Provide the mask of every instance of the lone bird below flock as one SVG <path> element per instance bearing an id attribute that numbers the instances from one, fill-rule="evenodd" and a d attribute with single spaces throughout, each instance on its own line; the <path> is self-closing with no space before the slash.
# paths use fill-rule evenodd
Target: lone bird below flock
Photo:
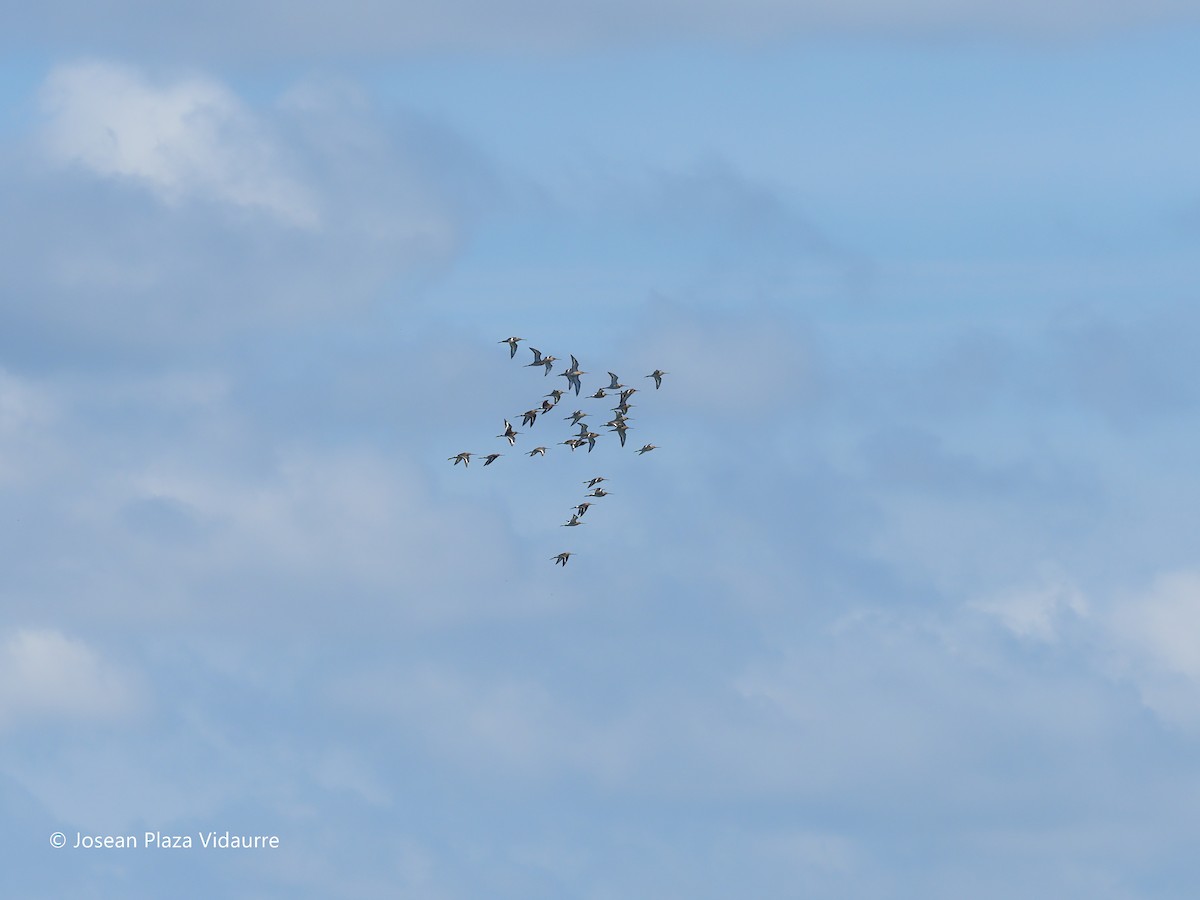
<path id="1" fill-rule="evenodd" d="M 558 554 L 556 557 L 552 558 L 555 564 L 561 564 L 564 568 L 572 552 L 568 551 L 565 551 Z"/>

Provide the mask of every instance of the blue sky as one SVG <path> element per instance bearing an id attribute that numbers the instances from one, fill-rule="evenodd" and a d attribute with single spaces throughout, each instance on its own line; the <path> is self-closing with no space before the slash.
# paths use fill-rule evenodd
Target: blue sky
<path id="1" fill-rule="evenodd" d="M 1200 888 L 1193 836 L 1200 831 L 1200 560 L 1195 549 L 1200 247 L 1200 8 L 1195 4 L 797 3 L 348 4 L 81 5 L 60 0 L 35 11 L 0 9 L 0 582 L 0 860 L 22 897 L 506 897 L 1187 898 Z M 506 336 L 583 363 L 589 393 L 610 369 L 641 388 L 627 449 L 602 436 L 593 455 L 567 452 L 561 415 L 543 417 L 510 448 L 494 434 L 562 380 L 508 359 Z M 143 833 L 277 833 L 278 851 L 55 850 L 49 835 Z M 560 529 L 588 477 L 604 474 L 612 488 L 576 529 Z M 492 467 L 449 465 L 459 450 L 506 453 Z M 657 393 L 642 376 L 658 367 L 670 373 Z M 562 415 L 596 401 L 563 399 Z"/>

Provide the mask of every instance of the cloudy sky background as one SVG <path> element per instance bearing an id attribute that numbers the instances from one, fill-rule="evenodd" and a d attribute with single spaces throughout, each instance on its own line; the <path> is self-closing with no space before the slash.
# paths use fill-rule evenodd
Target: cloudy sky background
<path id="1" fill-rule="evenodd" d="M 0 855 L 7 885 L 24 897 L 930 897 L 1192 897 L 1200 886 L 1200 560 L 1196 548 L 1200 316 L 1200 4 L 1186 3 L 749 2 L 352 4 L 63 2 L 0 9 Z M 561 419 L 540 420 L 495 466 L 450 467 L 447 455 L 509 450 L 492 435 L 556 384 L 495 342 L 513 333 L 598 375 L 610 369 L 642 388 L 631 442 L 662 445 L 642 458 L 602 440 L 590 458 L 556 446 L 543 461 L 520 452 L 567 436 Z M 216 831 L 279 834 L 278 852 L 54 851 L 48 834 Z M 589 476 L 613 483 L 579 529 L 559 529 Z M 671 373 L 657 393 L 642 376 L 658 366 Z"/>

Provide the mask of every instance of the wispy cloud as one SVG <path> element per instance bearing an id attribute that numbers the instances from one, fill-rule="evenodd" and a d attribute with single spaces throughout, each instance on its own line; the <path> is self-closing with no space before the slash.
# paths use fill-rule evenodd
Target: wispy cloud
<path id="1" fill-rule="evenodd" d="M 1038 641 L 1051 642 L 1057 638 L 1061 620 L 1068 616 L 1085 616 L 1088 612 L 1088 604 L 1082 591 L 1062 572 L 1048 567 L 1040 581 L 974 601 L 971 606 L 998 619 L 1006 628 L 1019 637 Z"/>
<path id="2" fill-rule="evenodd" d="M 69 637 L 54 629 L 23 628 L 10 631 L 0 645 L 0 728 L 10 727 L 24 720 L 82 722 L 99 722 L 122 718 L 136 711 L 143 704 L 143 691 L 136 678 L 104 658 L 83 640 Z"/>

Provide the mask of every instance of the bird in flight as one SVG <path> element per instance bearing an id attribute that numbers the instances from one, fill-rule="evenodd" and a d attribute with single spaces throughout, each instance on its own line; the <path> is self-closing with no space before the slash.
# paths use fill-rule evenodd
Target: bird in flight
<path id="1" fill-rule="evenodd" d="M 632 430 L 630 423 L 631 398 L 639 390 L 621 382 L 616 372 L 608 371 L 608 384 L 601 382 L 587 399 L 602 399 L 611 396 L 617 401 L 609 421 L 604 423 L 606 428 L 617 433 L 622 449 L 626 446 L 628 430 Z M 531 430 L 539 417 L 544 416 L 573 390 L 577 398 L 582 394 L 581 376 L 590 373 L 583 370 L 576 356 L 569 354 L 570 363 L 559 375 L 567 380 L 567 388 L 551 390 L 532 408 L 514 416 L 525 430 Z M 586 444 L 589 455 L 601 436 L 583 421 L 590 414 L 578 409 L 563 419 L 578 429 L 578 433 L 559 443 L 575 451 Z M 596 500 L 611 493 L 598 485 L 608 480 L 601 475 L 582 482 L 586 487 L 585 499 L 573 506 L 570 518 L 562 527 L 572 527 L 584 524 L 583 517 Z M 447 458 L 455 467 L 460 463 L 467 469 L 473 456 L 486 467 L 507 454 L 462 452 Z M 558 357 L 542 353 L 537 347 L 527 346 L 533 358 L 524 367 L 542 367 L 545 375 L 549 375 Z M 517 436 L 526 431 L 518 431 L 506 417 L 503 421 L 503 432 L 496 436 L 506 439 L 510 447 L 515 446 Z M 498 342 L 509 346 L 510 360 L 514 359 L 524 338 L 513 336 Z M 655 391 L 660 390 L 663 377 L 670 373 L 656 369 L 644 378 L 655 380 Z M 572 555 L 572 551 L 564 551 L 551 558 L 555 564 L 564 566 Z M 544 445 L 523 452 L 529 457 L 546 456 L 549 448 Z M 639 456 L 659 448 L 653 444 L 645 444 L 636 451 Z"/>
<path id="2" fill-rule="evenodd" d="M 534 355 L 534 361 L 526 365 L 526 367 L 532 367 L 543 366 L 545 370 L 544 375 L 549 375 L 552 365 L 558 358 L 551 355 L 542 356 L 539 350 L 531 347 L 529 348 Z"/>
<path id="3" fill-rule="evenodd" d="M 560 373 L 560 377 L 567 377 L 569 386 L 574 387 L 576 395 L 579 395 L 581 388 L 581 384 L 579 376 L 583 374 L 589 374 L 585 371 L 580 369 L 578 360 L 571 354 L 571 366 L 566 369 L 563 373 Z"/>
<path id="4" fill-rule="evenodd" d="M 520 433 L 516 431 L 508 420 L 504 419 L 505 428 L 503 433 L 496 436 L 506 438 L 509 442 L 510 446 L 515 445 L 515 436 Z"/>

